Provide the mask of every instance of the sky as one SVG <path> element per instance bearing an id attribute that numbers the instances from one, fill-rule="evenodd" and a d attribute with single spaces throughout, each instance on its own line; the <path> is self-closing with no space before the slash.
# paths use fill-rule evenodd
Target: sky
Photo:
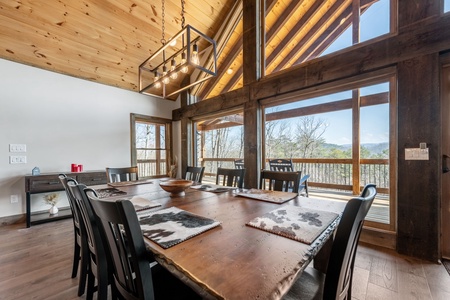
<path id="1" fill-rule="evenodd" d="M 444 12 L 449 12 L 450 10 L 450 0 L 444 0 Z"/>

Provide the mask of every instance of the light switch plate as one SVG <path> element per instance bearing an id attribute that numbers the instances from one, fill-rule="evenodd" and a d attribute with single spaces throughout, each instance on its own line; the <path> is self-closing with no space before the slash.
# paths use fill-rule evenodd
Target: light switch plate
<path id="1" fill-rule="evenodd" d="M 9 152 L 26 152 L 26 144 L 9 144 Z"/>
<path id="2" fill-rule="evenodd" d="M 429 148 L 422 149 L 420 148 L 405 148 L 405 160 L 429 160 Z"/>

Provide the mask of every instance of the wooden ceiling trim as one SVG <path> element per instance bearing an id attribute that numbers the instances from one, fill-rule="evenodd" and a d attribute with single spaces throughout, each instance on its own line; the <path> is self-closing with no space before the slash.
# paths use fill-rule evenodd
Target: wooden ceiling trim
<path id="1" fill-rule="evenodd" d="M 295 44 L 295 45 L 291 50 L 288 55 L 281 59 L 281 60 L 273 70 L 272 72 L 277 72 L 284 68 L 289 67 L 293 65 L 293 61 L 298 57 L 319 37 L 321 33 L 325 31 L 340 14 L 348 7 L 352 5 L 352 0 L 347 0 L 345 1 L 338 1 L 334 3 L 330 9 L 326 11 L 310 30 L 306 33 L 300 42 Z"/>
<path id="2" fill-rule="evenodd" d="M 226 72 L 232 61 L 236 59 L 239 51 L 236 51 L 236 44 L 242 44 L 242 38 L 238 35 L 236 36 L 235 32 L 238 27 L 242 33 L 242 17 L 243 11 L 242 0 L 238 0 L 235 4 L 227 16 L 224 22 L 214 38 L 217 45 L 217 75 L 193 89 L 192 88 L 192 93 L 198 96 L 200 100 L 203 100 L 212 90 L 217 82 L 224 76 L 226 76 Z M 226 49 L 230 43 L 235 45 L 229 50 Z M 197 75 L 196 80 L 199 80 L 199 75 Z M 213 66 L 211 62 L 209 66 Z"/>
<path id="3" fill-rule="evenodd" d="M 283 12 L 271 27 L 266 33 L 267 38 L 266 43 L 266 44 L 270 44 L 273 38 L 281 28 L 285 27 L 284 26 L 290 19 L 297 10 L 303 3 L 305 1 L 292 1 L 286 8 Z"/>
<path id="4" fill-rule="evenodd" d="M 233 47 L 229 52 L 224 61 L 222 61 L 218 68 L 217 76 L 207 81 L 207 82 L 204 86 L 199 94 L 199 99 L 204 99 L 210 94 L 222 77 L 227 75 L 226 72 L 242 50 L 242 39 L 238 39 L 237 42 L 233 46 Z"/>
<path id="5" fill-rule="evenodd" d="M 236 71 L 232 77 L 227 83 L 221 91 L 225 93 L 230 91 L 239 83 L 237 82 L 241 82 L 242 85 L 243 83 L 243 69 L 241 68 L 237 70 Z"/>
<path id="6" fill-rule="evenodd" d="M 321 6 L 325 5 L 325 1 L 316 1 L 307 11 L 302 17 L 290 31 L 288 35 L 281 41 L 277 45 L 274 49 L 266 58 L 266 74 L 272 73 L 270 67 L 269 67 L 278 55 L 286 48 L 289 43 L 293 38 L 308 22 Z"/>
<path id="7" fill-rule="evenodd" d="M 345 11 L 340 17 L 336 19 L 332 25 L 312 44 L 310 48 L 301 55 L 293 65 L 297 65 L 302 63 L 308 60 L 313 59 L 321 55 L 325 51 L 327 47 L 333 43 L 352 23 L 351 14 L 352 14 L 350 6 Z M 361 14 L 363 14 L 374 3 L 379 0 L 361 0 L 360 4 Z M 346 20 L 342 24 L 341 22 L 342 18 Z"/>

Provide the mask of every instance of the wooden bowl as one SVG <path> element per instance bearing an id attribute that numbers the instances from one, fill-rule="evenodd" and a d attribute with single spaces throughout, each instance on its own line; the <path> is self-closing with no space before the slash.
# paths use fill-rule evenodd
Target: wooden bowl
<path id="1" fill-rule="evenodd" d="M 181 196 L 185 195 L 185 190 L 193 184 L 193 181 L 189 180 L 179 179 L 173 179 L 166 181 L 160 182 L 160 185 L 162 189 L 170 193 L 170 196 Z"/>

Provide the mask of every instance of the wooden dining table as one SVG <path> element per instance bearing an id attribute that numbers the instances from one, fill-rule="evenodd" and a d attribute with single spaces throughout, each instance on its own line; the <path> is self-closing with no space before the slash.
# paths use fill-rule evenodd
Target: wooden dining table
<path id="1" fill-rule="evenodd" d="M 245 225 L 249 221 L 284 205 L 290 205 L 341 214 L 345 206 L 344 202 L 298 196 L 286 203 L 280 204 L 246 198 L 237 195 L 239 190 L 220 193 L 207 192 L 192 188 L 188 188 L 183 196 L 172 196 L 160 188 L 159 181 L 116 187 L 127 194 L 111 197 L 111 200 L 124 198 L 135 195 L 142 195 L 161 204 L 156 210 L 173 206 L 191 213 L 219 221 L 220 225 L 167 249 L 144 237 L 148 250 L 154 253 L 155 260 L 191 287 L 205 299 L 280 299 L 289 289 L 302 272 L 332 236 L 338 221 L 332 222 L 316 240 L 310 245 Z M 97 190 L 106 186 L 95 186 Z"/>

